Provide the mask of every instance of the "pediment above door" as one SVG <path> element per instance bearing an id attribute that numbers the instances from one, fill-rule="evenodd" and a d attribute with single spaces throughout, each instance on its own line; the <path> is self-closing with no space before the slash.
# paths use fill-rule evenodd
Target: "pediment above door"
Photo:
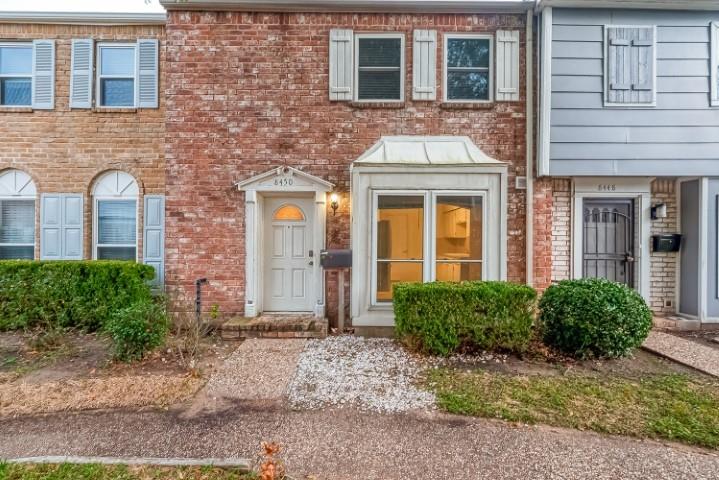
<path id="1" fill-rule="evenodd" d="M 293 192 L 329 192 L 333 190 L 334 184 L 316 176 L 304 172 L 295 168 L 287 166 L 281 166 L 244 180 L 240 181 L 235 184 L 240 191 L 269 191 L 276 192 L 280 191 Z"/>

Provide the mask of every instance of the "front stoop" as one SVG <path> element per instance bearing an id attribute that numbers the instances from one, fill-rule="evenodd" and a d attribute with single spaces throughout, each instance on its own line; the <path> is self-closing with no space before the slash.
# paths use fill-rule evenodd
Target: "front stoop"
<path id="1" fill-rule="evenodd" d="M 252 318 L 242 317 L 234 318 L 224 323 L 221 327 L 221 338 L 229 340 L 238 339 L 261 338 L 323 338 L 327 337 L 328 325 L 327 319 L 319 318 L 312 315 L 287 315 L 264 315 Z"/>
<path id="2" fill-rule="evenodd" d="M 682 331 L 692 331 L 701 329 L 701 323 L 697 320 L 689 319 L 674 315 L 666 316 L 661 316 L 655 315 L 653 318 L 653 326 L 658 329 Z"/>

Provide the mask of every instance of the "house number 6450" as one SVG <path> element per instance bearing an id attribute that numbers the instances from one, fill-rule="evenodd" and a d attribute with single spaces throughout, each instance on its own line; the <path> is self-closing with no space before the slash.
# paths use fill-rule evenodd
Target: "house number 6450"
<path id="1" fill-rule="evenodd" d="M 274 185 L 277 186 L 292 186 L 293 184 L 293 179 L 291 178 L 276 178 L 274 181 Z"/>

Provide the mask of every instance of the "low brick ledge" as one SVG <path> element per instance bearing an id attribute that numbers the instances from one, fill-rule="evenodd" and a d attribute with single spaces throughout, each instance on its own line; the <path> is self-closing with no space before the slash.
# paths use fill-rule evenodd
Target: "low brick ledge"
<path id="1" fill-rule="evenodd" d="M 325 338 L 328 330 L 328 324 L 326 319 L 320 319 L 309 316 L 262 316 L 254 318 L 238 317 L 227 321 L 220 327 L 221 337 L 225 339 L 271 338 Z"/>

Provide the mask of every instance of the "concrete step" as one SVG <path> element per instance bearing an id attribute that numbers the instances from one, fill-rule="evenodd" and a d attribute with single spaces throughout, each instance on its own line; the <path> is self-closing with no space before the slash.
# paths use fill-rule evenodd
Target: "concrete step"
<path id="1" fill-rule="evenodd" d="M 220 329 L 221 337 L 228 340 L 236 339 L 261 338 L 326 338 L 328 329 L 328 323 L 326 319 L 308 315 L 275 314 L 277 315 L 264 315 L 252 318 L 242 317 L 236 317 L 222 324 Z"/>

